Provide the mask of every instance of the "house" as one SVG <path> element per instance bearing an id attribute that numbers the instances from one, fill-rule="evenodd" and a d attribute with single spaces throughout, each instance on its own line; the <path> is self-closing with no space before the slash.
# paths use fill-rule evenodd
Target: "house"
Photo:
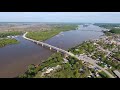
<path id="1" fill-rule="evenodd" d="M 48 69 L 47 70 L 45 73 L 49 73 L 54 70 L 51 68 L 50 68 Z"/>
<path id="2" fill-rule="evenodd" d="M 79 49 L 75 49 L 75 51 L 79 51 Z"/>
<path id="3" fill-rule="evenodd" d="M 92 44 L 97 45 L 95 42 Z"/>
<path id="4" fill-rule="evenodd" d="M 7 36 L 7 38 L 10 38 L 10 36 Z"/>
<path id="5" fill-rule="evenodd" d="M 67 59 L 63 58 L 64 62 L 63 60 L 63 63 L 67 63 L 69 61 Z"/>
<path id="6" fill-rule="evenodd" d="M 100 76 L 97 72 L 96 75 L 96 77 L 99 77 Z"/>
<path id="7" fill-rule="evenodd" d="M 93 77 L 89 75 L 88 78 L 89 78 Z"/>
<path id="8" fill-rule="evenodd" d="M 80 73 L 83 73 L 84 71 L 81 67 L 79 70 Z"/>

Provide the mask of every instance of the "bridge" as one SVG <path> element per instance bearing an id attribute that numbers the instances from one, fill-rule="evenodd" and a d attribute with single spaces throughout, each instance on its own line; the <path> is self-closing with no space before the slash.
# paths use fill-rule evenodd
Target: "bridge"
<path id="1" fill-rule="evenodd" d="M 86 56 L 86 57 L 82 57 L 80 56 L 79 58 L 78 56 L 74 55 L 73 53 L 67 51 L 60 48 L 48 44 L 40 41 L 34 40 L 26 37 L 26 35 L 28 32 L 27 32 L 23 35 L 23 38 L 25 38 L 27 40 L 31 41 L 39 45 L 46 46 L 46 47 L 49 47 L 50 50 L 53 49 L 56 50 L 57 52 L 60 52 L 64 54 L 64 58 L 68 57 L 68 56 L 72 56 L 78 59 L 78 60 L 82 60 L 86 62 L 88 62 L 91 63 L 93 66 L 97 67 L 106 73 L 107 75 L 110 76 L 111 78 L 116 78 L 112 75 L 109 72 L 103 68 L 99 66 L 96 64 L 96 60 L 92 60 L 92 59 L 90 59 L 89 57 Z M 87 58 L 86 57 L 87 57 Z"/>
<path id="2" fill-rule="evenodd" d="M 29 32 L 27 32 L 23 35 L 23 39 L 24 37 L 25 39 L 33 42 L 37 44 L 43 46 L 41 47 L 45 46 L 49 48 L 51 51 L 52 49 L 58 51 L 56 52 L 60 52 L 64 54 L 65 58 L 69 56 L 73 56 L 75 55 L 67 51 L 57 47 L 51 45 L 43 42 L 31 39 L 26 37 L 26 34 Z"/>

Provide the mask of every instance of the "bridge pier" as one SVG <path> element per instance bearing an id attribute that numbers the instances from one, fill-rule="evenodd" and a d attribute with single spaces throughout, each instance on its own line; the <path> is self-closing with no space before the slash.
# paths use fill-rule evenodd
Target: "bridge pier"
<path id="1" fill-rule="evenodd" d="M 27 32 L 23 35 L 23 39 L 24 38 L 33 42 L 37 44 L 41 44 L 40 45 L 48 47 L 50 50 L 52 49 L 58 52 L 62 53 L 62 54 L 65 58 L 69 56 L 70 54 L 70 56 L 73 55 L 64 50 L 56 47 L 43 42 L 31 39 L 26 37 Z"/>

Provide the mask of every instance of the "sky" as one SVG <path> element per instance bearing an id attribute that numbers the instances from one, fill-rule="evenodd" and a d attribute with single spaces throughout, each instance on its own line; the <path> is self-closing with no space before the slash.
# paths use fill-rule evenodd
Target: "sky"
<path id="1" fill-rule="evenodd" d="M 120 12 L 0 12 L 0 22 L 74 22 L 72 23 L 77 22 L 92 23 L 120 23 Z"/>

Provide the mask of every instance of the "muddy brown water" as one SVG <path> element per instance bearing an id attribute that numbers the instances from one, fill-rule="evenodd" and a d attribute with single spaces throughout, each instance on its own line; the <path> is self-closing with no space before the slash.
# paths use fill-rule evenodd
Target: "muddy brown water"
<path id="1" fill-rule="evenodd" d="M 48 57 L 54 53 L 55 52 L 52 52 L 48 49 L 34 43 L 30 41 L 26 40 L 20 36 L 19 36 L 15 38 L 21 42 L 19 44 L 9 45 L 2 48 L 0 48 L 0 78 L 9 78 L 16 77 L 16 76 L 25 72 L 29 64 L 38 64 L 42 62 L 40 61 L 43 61 L 48 58 Z M 101 32 L 99 32 L 103 29 L 97 26 L 91 25 L 87 27 L 83 27 L 82 24 L 78 30 L 74 30 L 63 32 L 45 41 L 43 41 L 54 46 L 67 50 L 67 49 L 75 46 L 81 43 L 86 40 L 99 38 L 99 37 L 104 34 Z"/>

